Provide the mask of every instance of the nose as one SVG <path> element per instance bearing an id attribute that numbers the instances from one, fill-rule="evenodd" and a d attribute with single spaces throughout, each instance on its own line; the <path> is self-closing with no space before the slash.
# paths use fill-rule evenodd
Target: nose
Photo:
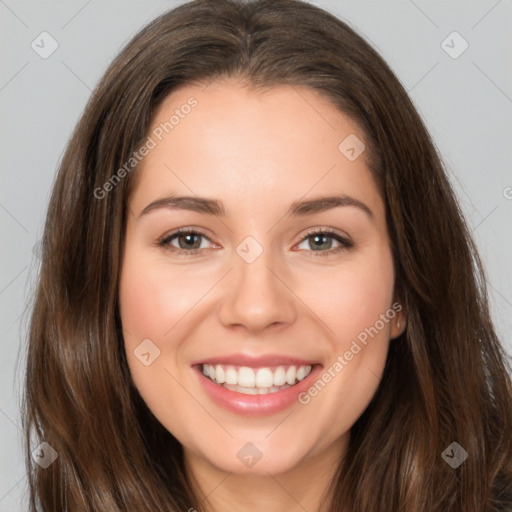
<path id="1" fill-rule="evenodd" d="M 234 267 L 223 284 L 225 290 L 220 311 L 220 320 L 225 327 L 243 327 L 252 333 L 264 330 L 268 327 L 293 323 L 297 315 L 297 298 L 286 282 L 286 273 L 271 255 L 269 250 L 265 250 L 255 261 L 249 263 L 234 253 Z"/>

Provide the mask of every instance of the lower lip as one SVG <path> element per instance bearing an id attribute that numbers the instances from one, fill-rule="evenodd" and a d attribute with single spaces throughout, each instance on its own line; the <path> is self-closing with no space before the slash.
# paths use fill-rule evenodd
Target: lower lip
<path id="1" fill-rule="evenodd" d="M 198 366 L 194 367 L 199 377 L 200 382 L 207 395 L 216 403 L 222 407 L 240 415 L 249 416 L 262 416 L 274 414 L 283 411 L 298 402 L 298 396 L 309 388 L 314 381 L 316 376 L 321 370 L 321 365 L 314 365 L 309 375 L 301 381 L 292 386 L 274 393 L 269 393 L 261 395 L 251 395 L 235 392 L 227 389 L 220 385 L 216 384 L 208 378 L 202 372 L 202 367 Z"/>

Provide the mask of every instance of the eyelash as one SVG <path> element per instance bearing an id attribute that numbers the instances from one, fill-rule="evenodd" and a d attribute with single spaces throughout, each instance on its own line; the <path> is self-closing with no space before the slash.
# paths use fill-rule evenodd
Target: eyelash
<path id="1" fill-rule="evenodd" d="M 353 244 L 349 239 L 340 235 L 330 228 L 314 228 L 307 231 L 299 243 L 300 244 L 309 238 L 314 235 L 327 235 L 340 243 L 339 247 L 325 251 L 310 251 L 312 257 L 324 257 L 336 254 L 342 251 L 352 248 Z M 210 241 L 210 240 L 206 233 L 196 228 L 180 228 L 170 233 L 165 235 L 158 240 L 157 244 L 165 250 L 169 250 L 179 255 L 197 255 L 201 249 L 181 249 L 170 245 L 170 242 L 180 234 L 189 234 L 200 235 Z"/>

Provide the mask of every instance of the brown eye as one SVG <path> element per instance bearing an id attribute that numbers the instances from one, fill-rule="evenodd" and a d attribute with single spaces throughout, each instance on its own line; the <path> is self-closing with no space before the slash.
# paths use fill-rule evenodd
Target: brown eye
<path id="1" fill-rule="evenodd" d="M 195 230 L 181 228 L 163 237 L 158 243 L 159 246 L 177 252 L 177 253 L 190 254 L 198 253 L 201 249 L 208 248 L 206 247 L 201 247 L 201 243 L 204 239 L 210 241 L 208 237 L 202 232 Z M 177 246 L 173 243 L 176 239 Z"/>

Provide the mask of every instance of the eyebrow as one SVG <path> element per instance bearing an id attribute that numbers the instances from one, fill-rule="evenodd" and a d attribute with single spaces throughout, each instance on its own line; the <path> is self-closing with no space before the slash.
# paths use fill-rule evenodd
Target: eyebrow
<path id="1" fill-rule="evenodd" d="M 223 217 L 226 217 L 226 210 L 222 202 L 218 200 L 194 196 L 168 196 L 156 200 L 147 205 L 139 215 L 139 218 L 154 211 L 162 209 L 179 209 Z M 298 216 L 304 216 L 329 210 L 338 207 L 355 207 L 366 213 L 369 218 L 373 219 L 374 215 L 372 211 L 366 204 L 359 200 L 350 196 L 344 195 L 339 196 L 333 196 L 317 197 L 312 199 L 301 201 L 295 201 L 290 205 L 287 215 Z"/>

